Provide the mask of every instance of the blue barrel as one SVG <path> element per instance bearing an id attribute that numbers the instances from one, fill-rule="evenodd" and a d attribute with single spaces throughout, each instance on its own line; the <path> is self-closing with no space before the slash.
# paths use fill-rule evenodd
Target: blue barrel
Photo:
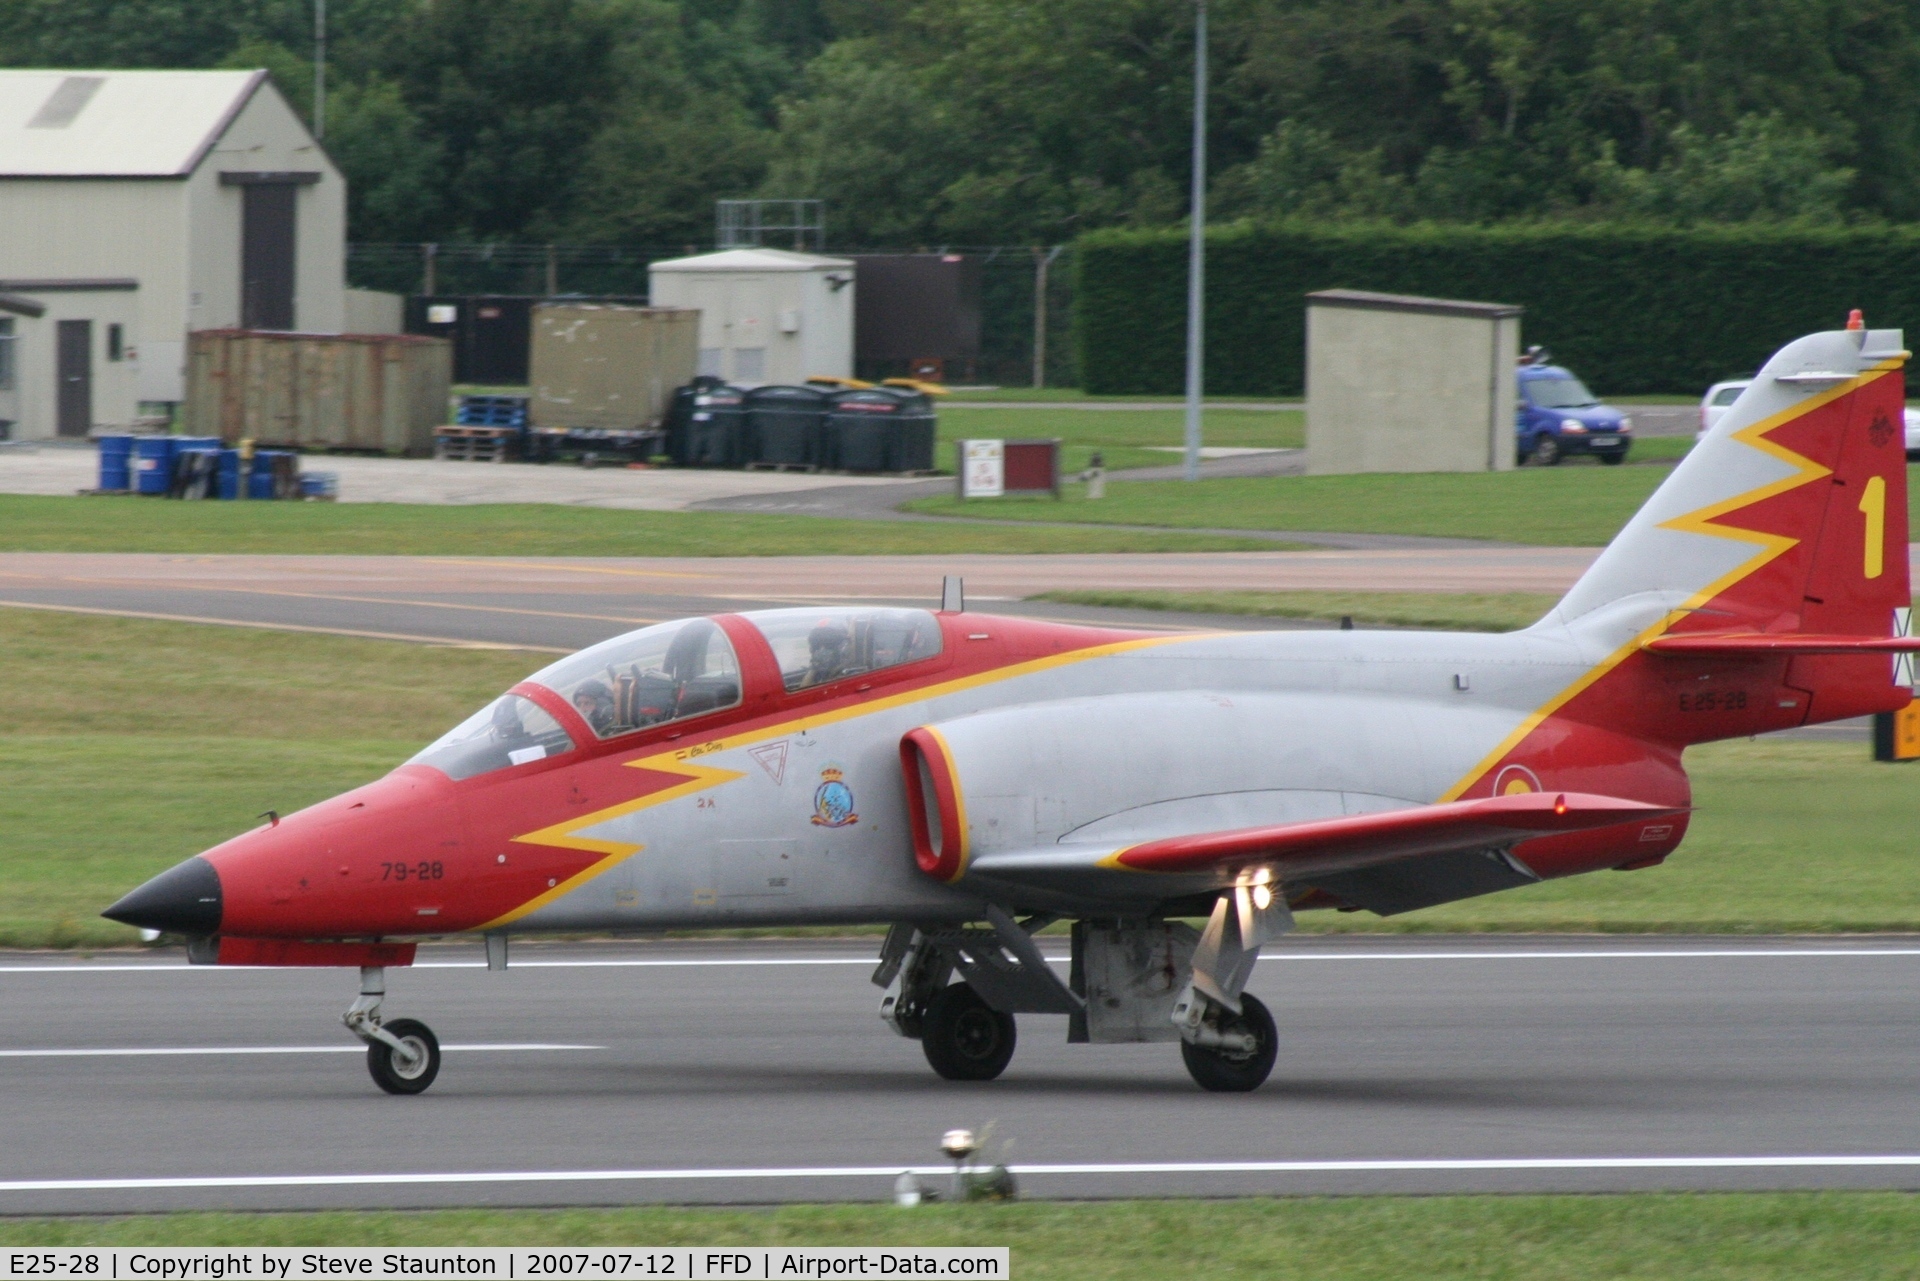
<path id="1" fill-rule="evenodd" d="M 204 450 L 217 451 L 222 448 L 222 440 L 218 437 L 202 437 L 174 436 L 176 451 L 191 450 Z"/>
<path id="2" fill-rule="evenodd" d="M 288 450 L 260 450 L 255 453 L 248 479 L 247 498 L 271 500 L 281 496 L 283 487 L 280 482 L 282 472 L 290 478 L 297 473 L 297 454 Z M 298 497 L 297 481 L 290 481 L 284 487 L 289 497 Z"/>
<path id="3" fill-rule="evenodd" d="M 240 457 L 237 449 L 220 449 L 216 486 L 218 498 L 224 500 L 233 500 L 239 497 L 240 469 Z"/>
<path id="4" fill-rule="evenodd" d="M 174 446 L 174 438 L 169 436 L 144 436 L 134 438 L 133 488 L 141 495 L 165 496 L 171 487 Z"/>
<path id="5" fill-rule="evenodd" d="M 99 459 L 99 473 L 98 488 L 104 491 L 125 491 L 131 488 L 131 464 L 135 438 L 129 434 L 98 437 Z"/>

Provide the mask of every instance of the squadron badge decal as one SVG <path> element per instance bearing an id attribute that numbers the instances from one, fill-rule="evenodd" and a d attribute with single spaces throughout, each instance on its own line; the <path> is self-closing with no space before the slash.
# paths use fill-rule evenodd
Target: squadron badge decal
<path id="1" fill-rule="evenodd" d="M 836 767 L 828 767 L 821 772 L 821 781 L 814 794 L 814 813 L 810 821 L 814 825 L 832 828 L 840 828 L 855 824 L 860 816 L 854 811 L 854 798 L 851 789 L 843 780 L 843 771 Z"/>

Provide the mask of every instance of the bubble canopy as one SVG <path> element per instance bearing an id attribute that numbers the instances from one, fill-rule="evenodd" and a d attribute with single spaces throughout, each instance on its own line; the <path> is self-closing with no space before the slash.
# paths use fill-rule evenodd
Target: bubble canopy
<path id="1" fill-rule="evenodd" d="M 756 611 L 743 615 L 765 638 L 781 671 L 784 688 L 790 693 L 847 677 L 883 670 L 939 655 L 943 646 L 938 620 L 928 611 L 913 608 L 797 608 Z"/>
<path id="2" fill-rule="evenodd" d="M 654 726 L 740 706 L 743 684 L 737 654 L 725 631 L 711 618 L 697 617 L 652 626 L 618 636 L 567 657 L 530 676 L 525 683 L 545 687 L 571 706 L 599 740 L 613 739 Z M 941 627 L 932 613 L 911 608 L 827 608 L 758 610 L 741 616 L 765 639 L 780 670 L 782 686 L 788 693 L 933 657 L 942 651 Z M 524 695 L 507 694 L 477 712 L 408 762 L 436 767 L 456 781 L 570 752 L 577 745 L 558 719 Z"/>
<path id="3" fill-rule="evenodd" d="M 612 738 L 663 723 L 739 705 L 742 697 L 738 658 L 723 630 L 712 619 L 701 617 L 656 625 L 618 636 L 563 659 L 527 678 L 566 699 L 601 740 Z"/>

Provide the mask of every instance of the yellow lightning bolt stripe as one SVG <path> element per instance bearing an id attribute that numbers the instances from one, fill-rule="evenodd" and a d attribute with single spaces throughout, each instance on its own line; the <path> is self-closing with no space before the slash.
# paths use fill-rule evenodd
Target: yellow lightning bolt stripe
<path id="1" fill-rule="evenodd" d="M 1830 470 L 1766 438 L 1766 434 L 1834 401 L 1903 366 L 1904 352 L 1800 403 L 1733 433 L 1732 437 L 1793 466 L 1793 474 L 1662 523 L 1659 527 L 1755 544 L 1760 550 L 1751 558 L 1692 595 L 1688 600 L 1630 639 L 1525 718 L 1506 738 L 1437 799 L 1437 804 L 1457 800 L 1543 722 L 1688 613 L 1764 567 L 1798 544 L 1800 539 L 1710 523 L 1716 519 L 1832 474 Z"/>
<path id="2" fill-rule="evenodd" d="M 600 854 L 604 857 L 517 907 L 477 928 L 484 930 L 498 928 L 519 919 L 556 900 L 645 848 L 644 844 L 608 841 L 573 834 L 582 828 L 744 777 L 740 772 L 699 766 L 679 766 L 668 772 L 685 774 L 684 782 L 589 815 L 512 838 L 513 842 L 564 848 Z"/>
<path id="3" fill-rule="evenodd" d="M 1135 639 L 1047 656 L 779 723 L 752 731 L 702 742 L 696 746 L 671 749 L 624 763 L 627 767 L 683 776 L 684 781 L 662 790 L 513 838 L 514 842 L 572 849 L 604 855 L 591 865 L 477 929 L 495 929 L 525 917 L 598 876 L 645 848 L 643 844 L 600 840 L 575 833 L 623 816 L 747 777 L 743 772 L 691 764 L 692 759 L 971 689 L 1098 658 L 1221 635 L 1210 633 Z"/>

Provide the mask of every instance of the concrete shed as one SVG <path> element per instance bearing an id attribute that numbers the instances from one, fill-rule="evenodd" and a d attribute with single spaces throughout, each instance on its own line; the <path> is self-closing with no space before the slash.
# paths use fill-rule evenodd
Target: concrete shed
<path id="1" fill-rule="evenodd" d="M 853 260 L 767 248 L 743 248 L 650 264 L 650 304 L 662 308 L 689 308 L 701 311 L 698 370 L 743 386 L 799 383 L 814 375 L 851 377 L 854 369 L 854 264 Z"/>
<path id="2" fill-rule="evenodd" d="M 33 439 L 53 436 L 84 437 L 98 428 L 129 428 L 137 414 L 137 375 L 130 338 L 137 324 L 138 298 L 133 280 L 0 280 L 0 439 Z"/>
<path id="3" fill-rule="evenodd" d="M 133 314 L 119 321 L 102 314 L 64 318 L 91 321 L 99 343 L 111 324 L 123 325 L 123 358 L 133 371 L 139 401 L 176 402 L 183 398 L 187 335 L 191 330 L 236 327 L 338 333 L 344 326 L 345 185 L 340 173 L 262 71 L 132 71 L 0 70 L 0 281 L 0 288 L 53 304 L 28 285 L 45 281 L 127 281 L 114 298 L 133 301 Z M 58 423 L 30 412 L 17 422 L 16 437 L 56 435 Z M 57 296 L 71 302 L 86 291 L 68 288 Z"/>
<path id="4" fill-rule="evenodd" d="M 1515 464 L 1515 396 L 1521 306 L 1342 290 L 1307 294 L 1307 461 L 1310 474 L 1510 470 Z"/>

